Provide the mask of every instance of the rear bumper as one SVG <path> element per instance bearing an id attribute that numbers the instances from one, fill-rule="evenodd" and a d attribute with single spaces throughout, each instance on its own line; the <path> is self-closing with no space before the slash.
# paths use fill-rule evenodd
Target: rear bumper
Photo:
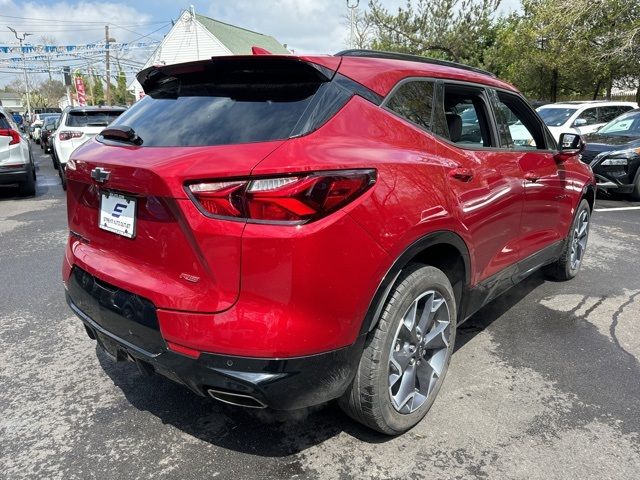
<path id="1" fill-rule="evenodd" d="M 26 166 L 21 166 L 17 168 L 10 170 L 4 170 L 0 169 L 0 185 L 4 185 L 17 184 L 25 182 L 28 180 L 28 176 L 30 173 L 30 169 Z"/>
<path id="2" fill-rule="evenodd" d="M 245 406 L 268 407 L 279 410 L 291 410 L 319 404 L 340 397 L 352 380 L 358 365 L 364 344 L 364 337 L 359 337 L 355 343 L 343 348 L 315 355 L 291 358 L 256 358 L 195 352 L 195 356 L 184 355 L 169 349 L 158 328 L 155 309 L 146 300 L 123 291 L 110 292 L 108 285 L 98 288 L 82 280 L 84 273 L 79 275 L 72 274 L 69 279 L 66 299 L 70 307 L 83 322 L 90 338 L 95 339 L 108 354 L 117 360 L 126 360 L 135 362 L 144 374 L 160 374 L 187 387 L 199 395 L 207 395 L 210 389 L 215 391 L 255 400 L 255 404 Z"/>

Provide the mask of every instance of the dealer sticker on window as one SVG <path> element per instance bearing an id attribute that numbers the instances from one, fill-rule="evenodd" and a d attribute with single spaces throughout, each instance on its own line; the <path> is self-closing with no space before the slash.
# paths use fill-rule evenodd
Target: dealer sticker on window
<path id="1" fill-rule="evenodd" d="M 109 192 L 101 192 L 101 203 L 99 221 L 100 228 L 132 239 L 135 235 L 136 220 L 135 216 L 136 210 L 136 200 L 135 198 Z"/>

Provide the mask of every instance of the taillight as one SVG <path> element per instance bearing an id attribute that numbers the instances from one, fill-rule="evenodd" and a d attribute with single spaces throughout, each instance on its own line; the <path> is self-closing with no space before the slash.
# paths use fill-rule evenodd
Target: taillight
<path id="1" fill-rule="evenodd" d="M 17 131 L 10 129 L 0 129 L 0 136 L 11 137 L 9 144 L 10 145 L 18 144 L 20 141 L 20 135 Z"/>
<path id="2" fill-rule="evenodd" d="M 209 214 L 215 216 L 236 218 L 260 222 L 282 222 L 292 224 L 299 224 L 320 218 L 344 206 L 359 196 L 376 182 L 376 170 L 344 170 L 284 177 L 243 179 L 190 184 L 188 189 L 197 204 Z"/>
<path id="3" fill-rule="evenodd" d="M 61 131 L 58 136 L 58 137 L 60 141 L 64 141 L 69 140 L 73 138 L 77 138 L 81 137 L 84 133 L 77 131 Z"/>

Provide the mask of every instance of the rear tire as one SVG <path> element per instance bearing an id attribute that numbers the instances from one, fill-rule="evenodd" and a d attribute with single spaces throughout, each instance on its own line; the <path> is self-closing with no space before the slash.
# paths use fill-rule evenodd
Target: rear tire
<path id="1" fill-rule="evenodd" d="M 377 325 L 368 338 L 355 378 L 339 401 L 340 406 L 346 414 L 355 420 L 379 432 L 390 435 L 398 435 L 414 427 L 426 414 L 433 403 L 444 380 L 455 342 L 457 313 L 454 293 L 446 274 L 434 267 L 414 264 L 407 267 L 390 294 Z"/>
<path id="2" fill-rule="evenodd" d="M 558 281 L 566 281 L 575 277 L 579 271 L 586 251 L 591 213 L 590 206 L 585 198 L 580 203 L 576 211 L 569 234 L 565 242 L 561 256 L 556 262 L 545 267 L 544 271 L 547 276 Z"/>
<path id="3" fill-rule="evenodd" d="M 25 197 L 30 196 L 34 196 L 36 192 L 36 175 L 35 168 L 34 166 L 28 176 L 27 180 L 19 185 L 19 195 Z"/>

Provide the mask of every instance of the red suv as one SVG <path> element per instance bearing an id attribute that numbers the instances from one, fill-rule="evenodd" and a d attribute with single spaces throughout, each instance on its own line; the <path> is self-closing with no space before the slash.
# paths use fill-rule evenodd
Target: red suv
<path id="1" fill-rule="evenodd" d="M 216 57 L 206 61 L 147 68 L 137 76 L 147 95 L 96 137 L 75 151 L 67 165 L 69 237 L 62 270 L 69 305 L 85 324 L 88 335 L 115 359 L 134 361 L 145 374 L 158 373 L 219 401 L 254 408 L 294 409 L 337 399 L 351 417 L 383 433 L 398 434 L 414 426 L 429 410 L 445 377 L 459 324 L 492 299 L 541 266 L 557 279 L 570 279 L 578 272 L 585 250 L 595 194 L 593 173 L 579 158 L 582 145 L 579 135 L 564 135 L 559 148 L 543 122 L 515 88 L 485 72 L 457 64 L 404 55 L 354 50 L 331 56 L 308 57 L 267 55 Z"/>

